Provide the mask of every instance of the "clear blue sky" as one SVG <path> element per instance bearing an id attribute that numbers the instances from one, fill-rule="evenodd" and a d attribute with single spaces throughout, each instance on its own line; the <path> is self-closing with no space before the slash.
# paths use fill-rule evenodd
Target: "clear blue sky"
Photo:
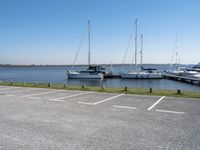
<path id="1" fill-rule="evenodd" d="M 175 43 L 177 31 L 180 33 L 180 44 L 181 50 L 179 54 L 182 63 L 196 63 L 200 61 L 200 0 L 0 0 L 0 64 L 71 64 L 73 60 L 88 20 L 91 19 L 91 39 L 92 63 L 121 63 L 130 34 L 135 19 L 138 18 L 138 32 L 144 34 L 144 63 L 170 63 L 172 53 Z M 86 36 L 76 64 L 87 63 L 87 40 Z M 133 41 L 128 52 L 126 63 L 130 63 L 132 59 L 134 51 Z"/>

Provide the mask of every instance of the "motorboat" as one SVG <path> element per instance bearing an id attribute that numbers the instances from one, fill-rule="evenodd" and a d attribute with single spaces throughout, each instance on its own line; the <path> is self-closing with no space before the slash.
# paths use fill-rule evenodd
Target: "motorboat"
<path id="1" fill-rule="evenodd" d="M 192 69 L 188 69 L 185 67 L 178 67 L 178 69 L 174 71 L 168 71 L 167 74 L 177 76 L 179 76 L 191 78 L 200 78 L 200 72 L 197 71 Z"/>

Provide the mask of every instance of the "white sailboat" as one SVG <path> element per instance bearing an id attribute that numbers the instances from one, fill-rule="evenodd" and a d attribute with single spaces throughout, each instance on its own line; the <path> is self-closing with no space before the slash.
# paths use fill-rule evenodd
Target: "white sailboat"
<path id="1" fill-rule="evenodd" d="M 141 52 L 140 50 L 141 58 L 141 70 L 135 71 L 136 70 L 132 71 L 132 70 L 127 73 L 121 73 L 121 78 L 126 79 L 161 79 L 162 77 L 161 73 L 156 69 L 154 68 L 144 68 L 143 65 L 143 34 L 141 34 Z M 137 18 L 135 21 L 135 29 L 136 27 L 135 32 L 135 66 L 137 66 Z"/>
<path id="2" fill-rule="evenodd" d="M 90 21 L 88 21 L 88 65 L 89 67 L 85 70 L 81 71 L 77 71 L 69 70 L 67 72 L 68 79 L 103 79 L 104 77 L 102 73 L 104 69 L 104 68 L 101 67 L 103 66 L 91 65 L 90 58 Z"/>
<path id="3" fill-rule="evenodd" d="M 199 70 L 192 69 L 188 69 L 185 67 L 180 67 L 178 64 L 178 52 L 180 51 L 179 40 L 179 34 L 177 34 L 176 42 L 175 51 L 175 52 L 174 51 L 172 57 L 169 71 L 166 72 L 167 75 L 179 76 L 191 78 L 200 78 L 200 72 L 197 71 Z M 171 70 L 172 62 L 173 62 L 173 58 L 174 52 L 176 55 L 175 62 L 176 66 L 176 70 Z"/>

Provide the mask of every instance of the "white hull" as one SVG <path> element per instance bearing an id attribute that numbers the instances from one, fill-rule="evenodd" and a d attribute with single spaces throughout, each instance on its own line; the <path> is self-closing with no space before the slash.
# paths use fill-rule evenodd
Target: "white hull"
<path id="1" fill-rule="evenodd" d="M 126 79 L 161 79 L 162 77 L 163 76 L 159 73 L 128 73 L 124 74 L 121 74 L 121 78 Z"/>
<path id="2" fill-rule="evenodd" d="M 200 78 L 200 73 L 195 71 L 174 71 L 172 72 L 167 73 L 169 74 L 177 76 L 180 76 L 192 78 Z"/>
<path id="3" fill-rule="evenodd" d="M 180 75 L 185 77 L 196 78 L 200 78 L 200 73 L 192 71 L 187 71 L 180 74 Z"/>
<path id="4" fill-rule="evenodd" d="M 100 73 L 96 74 L 83 73 L 75 72 L 69 72 L 68 74 L 67 72 L 68 78 L 69 79 L 103 79 L 103 74 Z"/>

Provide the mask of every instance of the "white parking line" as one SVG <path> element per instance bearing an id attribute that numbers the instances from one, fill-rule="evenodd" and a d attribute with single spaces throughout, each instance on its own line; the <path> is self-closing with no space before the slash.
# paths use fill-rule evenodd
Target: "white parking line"
<path id="1" fill-rule="evenodd" d="M 55 101 L 64 99 L 78 96 L 90 93 L 91 92 L 83 92 L 85 93 L 81 93 L 67 96 L 53 99 L 48 99 L 51 100 Z"/>
<path id="2" fill-rule="evenodd" d="M 64 100 L 60 100 L 52 99 L 47 99 L 50 101 L 63 102 L 64 102 Z"/>
<path id="3" fill-rule="evenodd" d="M 82 104 L 91 105 L 95 105 L 108 101 L 113 99 L 124 95 L 125 94 L 121 94 L 114 96 L 100 101 L 99 101 L 95 103 L 85 102 L 83 102 L 79 101 L 78 103 Z"/>
<path id="4" fill-rule="evenodd" d="M 113 107 L 117 108 L 130 109 L 134 109 L 135 111 L 136 107 L 125 106 L 117 105 L 113 105 Z"/>
<path id="5" fill-rule="evenodd" d="M 114 96 L 103 100 L 98 102 L 94 103 L 95 105 L 108 101 L 116 98 L 124 95 L 125 94 L 121 94 Z"/>
<path id="6" fill-rule="evenodd" d="M 146 110 L 151 110 L 152 109 L 161 101 L 166 97 L 164 96 L 163 96 L 151 106 Z"/>
<path id="7" fill-rule="evenodd" d="M 6 96 L 10 96 L 11 97 L 16 95 L 14 95 L 6 94 Z"/>
<path id="8" fill-rule="evenodd" d="M 13 89 L 18 88 L 20 87 L 11 87 L 13 88 L 9 87 L 5 87 L 7 88 L 0 88 L 0 92 L 2 90 Z"/>
<path id="9" fill-rule="evenodd" d="M 95 103 L 85 102 L 78 101 L 80 102 L 77 103 L 81 104 L 90 105 L 95 105 Z"/>
<path id="10" fill-rule="evenodd" d="M 45 94 L 54 92 L 56 91 L 48 91 L 46 92 L 38 93 L 26 95 L 20 96 L 23 97 L 32 97 L 33 96 Z"/>
<path id="11" fill-rule="evenodd" d="M 36 90 L 34 89 L 24 89 L 22 90 L 12 91 L 4 92 L 7 93 L 16 93 L 26 91 Z"/>
<path id="12" fill-rule="evenodd" d="M 185 114 L 185 112 L 181 112 L 173 111 L 164 110 L 156 109 L 157 112 L 169 113 L 178 114 Z"/>
<path id="13" fill-rule="evenodd" d="M 34 99 L 38 100 L 42 98 L 34 97 L 28 97 L 26 98 Z"/>

